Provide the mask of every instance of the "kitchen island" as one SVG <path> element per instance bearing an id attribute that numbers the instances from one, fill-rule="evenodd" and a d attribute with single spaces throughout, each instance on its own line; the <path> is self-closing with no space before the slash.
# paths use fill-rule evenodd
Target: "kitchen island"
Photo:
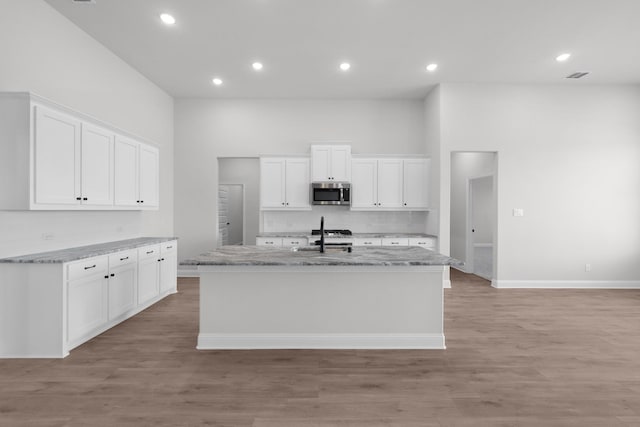
<path id="1" fill-rule="evenodd" d="M 196 265 L 200 275 L 200 325 L 197 349 L 210 349 L 445 349 L 443 325 L 443 274 L 446 266 L 459 264 L 457 260 L 420 247 L 357 247 L 351 253 L 334 248 L 321 253 L 315 248 L 284 249 L 252 246 L 227 246 L 183 262 L 184 265 Z"/>

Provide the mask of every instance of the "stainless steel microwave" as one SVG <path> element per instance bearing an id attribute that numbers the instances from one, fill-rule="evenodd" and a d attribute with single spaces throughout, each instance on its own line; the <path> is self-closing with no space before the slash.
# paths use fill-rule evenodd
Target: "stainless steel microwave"
<path id="1" fill-rule="evenodd" d="M 315 182 L 311 184 L 310 201 L 312 205 L 351 205 L 351 184 L 344 182 Z"/>

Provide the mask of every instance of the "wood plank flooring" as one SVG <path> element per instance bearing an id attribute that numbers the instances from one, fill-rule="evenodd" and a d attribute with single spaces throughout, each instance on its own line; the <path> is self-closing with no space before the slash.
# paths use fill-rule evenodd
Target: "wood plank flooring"
<path id="1" fill-rule="evenodd" d="M 244 426 L 267 427 L 328 426 L 582 426 L 640 426 L 640 290 L 543 290 L 493 289 L 481 278 L 452 271 L 453 288 L 445 291 L 445 330 L 448 350 L 412 351 L 197 351 L 198 301 L 197 279 L 180 279 L 178 293 L 72 351 L 70 357 L 60 360 L 0 360 L 0 426 Z"/>

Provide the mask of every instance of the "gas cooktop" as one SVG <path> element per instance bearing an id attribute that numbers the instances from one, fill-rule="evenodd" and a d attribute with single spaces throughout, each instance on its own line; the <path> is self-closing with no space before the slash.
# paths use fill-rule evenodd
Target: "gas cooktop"
<path id="1" fill-rule="evenodd" d="M 335 229 L 337 230 L 324 230 L 325 234 L 325 237 L 334 237 L 351 236 L 352 232 L 349 230 L 339 230 Z M 320 230 L 318 229 L 313 229 L 312 231 L 312 235 L 320 235 Z"/>

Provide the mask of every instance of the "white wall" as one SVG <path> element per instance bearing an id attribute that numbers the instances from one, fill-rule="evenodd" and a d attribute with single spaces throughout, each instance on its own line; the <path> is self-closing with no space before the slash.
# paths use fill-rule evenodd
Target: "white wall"
<path id="1" fill-rule="evenodd" d="M 441 149 L 447 154 L 441 157 L 440 181 L 443 192 L 449 193 L 450 151 L 498 151 L 497 191 L 498 195 L 497 232 L 498 262 L 496 276 L 499 280 L 542 280 L 631 281 L 640 279 L 640 166 L 640 86 L 585 86 L 576 81 L 561 85 L 484 85 L 462 84 L 443 85 L 440 89 L 442 138 Z M 441 203 L 440 239 L 448 240 L 449 203 Z M 512 208 L 524 208 L 525 217 L 512 217 Z M 585 263 L 592 264 L 592 272 L 585 272 Z"/>
<path id="2" fill-rule="evenodd" d="M 431 210 L 427 220 L 427 233 L 435 235 L 441 235 L 441 222 L 440 207 L 442 203 L 443 192 L 440 191 L 441 183 L 441 175 L 442 153 L 441 145 L 440 86 L 437 86 L 426 95 L 424 102 L 424 108 L 425 144 L 426 142 L 425 152 L 431 159 L 429 183 L 430 183 L 429 194 L 429 203 Z M 444 240 L 444 247 L 442 240 L 438 238 L 438 247 L 440 252 L 447 254 L 449 241 L 448 238 Z"/>
<path id="3" fill-rule="evenodd" d="M 372 154 L 424 154 L 424 109 L 422 100 L 302 100 L 284 99 L 252 100 L 177 99 L 175 104 L 176 176 L 176 209 L 175 216 L 176 234 L 181 238 L 179 259 L 184 259 L 216 246 L 217 224 L 212 220 L 217 210 L 215 192 L 218 182 L 217 157 L 250 157 L 269 154 L 309 154 L 310 141 L 350 140 L 353 153 Z"/>
<path id="4" fill-rule="evenodd" d="M 173 235 L 173 102 L 172 98 L 41 0 L 0 0 L 0 51 L 2 55 L 0 70 L 0 91 L 30 91 L 107 122 L 157 144 L 160 149 L 160 212 L 0 212 L 0 257 L 146 235 Z M 42 233 L 53 233 L 54 240 L 42 240 Z"/>
<path id="5" fill-rule="evenodd" d="M 450 255 L 455 258 L 465 262 L 467 261 L 466 250 L 466 232 L 467 202 L 468 196 L 467 187 L 469 179 L 482 176 L 493 175 L 495 153 L 467 152 L 457 152 L 452 154 L 451 158 L 450 217 Z M 492 242 L 492 236 L 483 237 L 483 243 L 487 243 Z"/>

